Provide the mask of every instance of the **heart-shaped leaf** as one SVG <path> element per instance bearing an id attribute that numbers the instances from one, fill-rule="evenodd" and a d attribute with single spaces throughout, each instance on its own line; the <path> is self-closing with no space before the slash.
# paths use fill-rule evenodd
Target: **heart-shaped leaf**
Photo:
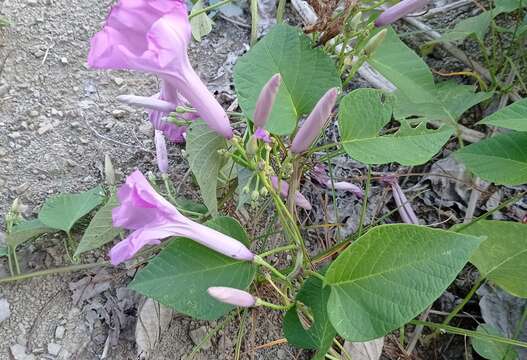
<path id="1" fill-rule="evenodd" d="M 381 337 L 411 320 L 442 294 L 466 263 L 473 252 L 480 244 L 481 239 L 477 237 L 414 225 L 398 224 L 377 226 L 364 235 L 347 248 L 330 266 L 326 275 L 326 281 L 331 287 L 331 293 L 328 303 L 328 313 L 331 322 L 339 334 L 349 341 L 365 341 Z"/>

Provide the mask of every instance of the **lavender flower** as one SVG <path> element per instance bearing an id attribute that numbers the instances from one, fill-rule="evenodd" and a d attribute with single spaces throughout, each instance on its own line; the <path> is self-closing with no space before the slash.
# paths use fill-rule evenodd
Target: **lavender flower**
<path id="1" fill-rule="evenodd" d="M 227 287 L 210 287 L 207 291 L 209 295 L 219 301 L 224 303 L 242 307 L 253 307 L 256 303 L 256 298 L 249 293 L 238 289 Z"/>
<path id="2" fill-rule="evenodd" d="M 391 7 L 386 10 L 377 18 L 375 22 L 375 26 L 379 27 L 387 25 L 392 23 L 403 17 L 420 9 L 424 7 L 430 0 L 402 0 L 397 4 Z"/>
<path id="3" fill-rule="evenodd" d="M 191 27 L 189 22 L 185 0 L 120 0 L 112 9 L 106 21 L 104 28 L 91 39 L 91 45 L 87 63 L 94 68 L 109 69 L 132 69 L 157 74 L 163 81 L 161 99 L 177 104 L 172 97 L 174 90 L 181 93 L 198 112 L 211 129 L 228 139 L 232 138 L 233 134 L 228 118 L 224 110 L 214 97 L 208 90 L 192 67 L 188 57 L 187 50 L 191 37 Z M 179 139 L 183 139 L 182 130 L 177 135 Z M 171 95 L 165 97 L 163 93 Z"/>
<path id="4" fill-rule="evenodd" d="M 109 251 L 112 264 L 116 265 L 131 258 L 145 245 L 155 245 L 160 243 L 161 239 L 176 236 L 189 238 L 211 249 L 234 259 L 251 261 L 255 256 L 247 247 L 240 242 L 215 230 L 184 217 L 174 206 L 155 191 L 141 172 L 137 170 L 128 176 L 126 182 L 119 190 L 117 194 L 120 205 L 112 210 L 113 226 L 133 230 L 128 237 L 117 244 Z"/>
<path id="5" fill-rule="evenodd" d="M 275 74 L 265 85 L 260 92 L 259 97 L 256 104 L 256 108 L 253 115 L 253 121 L 256 128 L 264 128 L 267 121 L 271 112 L 277 96 L 282 79 L 280 74 Z"/>
<path id="6" fill-rule="evenodd" d="M 289 191 L 289 186 L 287 182 L 283 180 L 278 181 L 278 177 L 272 175 L 270 178 L 273 188 L 280 191 L 280 195 L 284 198 L 287 198 Z M 298 191 L 296 191 L 295 196 L 295 201 L 296 205 L 306 210 L 311 210 L 312 207 L 309 201 Z"/>
<path id="7" fill-rule="evenodd" d="M 162 131 L 156 130 L 155 133 L 156 158 L 160 172 L 164 174 L 168 173 L 168 157 L 166 144 L 164 136 Z"/>
<path id="8" fill-rule="evenodd" d="M 404 223 L 411 224 L 419 225 L 419 221 L 411 205 L 400 187 L 396 178 L 388 176 L 384 176 L 382 180 L 390 185 L 392 190 L 394 200 L 398 208 L 399 213 Z"/>
<path id="9" fill-rule="evenodd" d="M 315 166 L 312 172 L 312 177 L 315 181 L 329 189 L 334 188 L 336 190 L 353 192 L 352 193 L 359 198 L 362 198 L 364 194 L 362 189 L 358 186 L 349 182 L 342 181 L 336 182 L 332 182 L 330 177 L 328 176 L 326 167 L 320 164 Z"/>
<path id="10" fill-rule="evenodd" d="M 319 135 L 329 118 L 337 100 L 338 92 L 337 88 L 332 88 L 321 98 L 300 129 L 293 140 L 291 147 L 291 152 L 298 154 L 306 151 Z"/>

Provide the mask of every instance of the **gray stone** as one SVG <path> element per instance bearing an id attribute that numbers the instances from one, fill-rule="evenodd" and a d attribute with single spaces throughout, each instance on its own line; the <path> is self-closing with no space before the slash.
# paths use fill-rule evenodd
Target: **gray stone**
<path id="1" fill-rule="evenodd" d="M 0 299 L 0 323 L 6 320 L 10 317 L 10 306 L 9 302 L 5 299 Z"/>
<path id="2" fill-rule="evenodd" d="M 201 327 L 194 330 L 190 331 L 190 337 L 193 343 L 196 345 L 200 344 L 203 339 L 208 335 L 208 329 L 204 326 Z M 209 338 L 202 344 L 201 349 L 205 350 L 209 349 L 212 345 Z"/>
<path id="3" fill-rule="evenodd" d="M 277 357 L 278 359 L 283 360 L 287 358 L 287 354 L 285 350 L 283 349 L 278 349 L 277 352 Z"/>
<path id="4" fill-rule="evenodd" d="M 51 355 L 56 356 L 58 355 L 62 347 L 61 345 L 54 343 L 49 343 L 47 346 L 48 353 Z"/>
<path id="5" fill-rule="evenodd" d="M 120 86 L 124 84 L 124 79 L 119 77 L 113 77 L 112 79 L 116 85 Z"/>
<path id="6" fill-rule="evenodd" d="M 53 129 L 53 125 L 50 123 L 44 123 L 46 124 L 42 124 L 37 131 L 37 132 L 39 135 L 43 135 Z"/>
<path id="7" fill-rule="evenodd" d="M 16 360 L 36 360 L 35 356 L 32 354 L 26 354 L 26 347 L 22 345 L 18 344 L 13 344 L 15 345 L 10 346 L 10 351 L 13 359 Z"/>
<path id="8" fill-rule="evenodd" d="M 55 338 L 60 339 L 62 339 L 64 337 L 65 331 L 65 327 L 63 326 L 57 326 L 57 328 L 55 330 Z"/>
<path id="9" fill-rule="evenodd" d="M 61 63 L 65 65 L 68 64 L 68 59 L 65 57 L 61 57 L 60 60 Z"/>
<path id="10" fill-rule="evenodd" d="M 30 117 L 35 118 L 39 116 L 39 112 L 36 110 L 31 110 L 29 113 L 29 115 Z"/>
<path id="11" fill-rule="evenodd" d="M 8 154 L 8 150 L 2 147 L 0 147 L 0 157 L 3 157 L 7 155 Z"/>
<path id="12" fill-rule="evenodd" d="M 125 117 L 127 113 L 125 110 L 119 109 L 117 109 L 112 111 L 112 116 L 117 119 L 121 119 Z"/>
<path id="13" fill-rule="evenodd" d="M 19 138 L 21 137 L 21 133 L 17 131 L 15 131 L 8 134 L 8 137 L 14 140 Z"/>

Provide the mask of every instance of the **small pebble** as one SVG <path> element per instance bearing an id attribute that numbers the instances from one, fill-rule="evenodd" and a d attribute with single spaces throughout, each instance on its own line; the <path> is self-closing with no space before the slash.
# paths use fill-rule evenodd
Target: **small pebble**
<path id="1" fill-rule="evenodd" d="M 60 339 L 62 339 L 64 337 L 65 331 L 65 327 L 63 326 L 57 326 L 57 328 L 55 330 L 55 338 Z"/>
<path id="2" fill-rule="evenodd" d="M 29 116 L 33 118 L 37 117 L 39 116 L 39 112 L 35 110 L 31 110 L 29 113 Z"/>
<path id="3" fill-rule="evenodd" d="M 5 299 L 0 299 L 0 323 L 6 320 L 10 317 L 10 306 L 9 302 Z"/>
<path id="4" fill-rule="evenodd" d="M 117 119 L 121 119 L 124 118 L 127 113 L 125 110 L 119 109 L 117 109 L 112 111 L 112 116 Z"/>
<path id="5" fill-rule="evenodd" d="M 65 65 L 66 64 L 68 64 L 68 59 L 65 57 L 61 57 L 60 62 Z"/>
<path id="6" fill-rule="evenodd" d="M 200 344 L 203 339 L 207 336 L 208 332 L 207 328 L 204 326 L 201 327 L 194 330 L 190 331 L 190 337 L 193 343 L 196 345 Z M 212 345 L 210 341 L 210 339 L 209 339 L 202 344 L 202 349 L 205 350 L 209 349 Z"/>
<path id="7" fill-rule="evenodd" d="M 48 353 L 51 355 L 56 356 L 58 355 L 62 347 L 61 345 L 54 343 L 49 343 L 47 346 Z"/>

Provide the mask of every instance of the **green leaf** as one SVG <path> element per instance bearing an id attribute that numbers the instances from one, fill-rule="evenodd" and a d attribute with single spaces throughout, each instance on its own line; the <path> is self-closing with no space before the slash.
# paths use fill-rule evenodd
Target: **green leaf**
<path id="1" fill-rule="evenodd" d="M 197 181 L 201 191 L 201 195 L 205 204 L 213 216 L 218 215 L 217 202 L 217 194 L 218 174 L 223 164 L 224 158 L 217 151 L 227 147 L 225 139 L 209 128 L 203 121 L 199 120 L 192 123 L 189 127 L 187 133 L 187 143 L 186 148 L 188 155 L 189 165 Z"/>
<path id="2" fill-rule="evenodd" d="M 527 99 L 522 99 L 504 108 L 485 118 L 478 123 L 494 126 L 520 131 L 527 131 Z"/>
<path id="3" fill-rule="evenodd" d="M 485 340 L 477 337 L 473 337 L 471 341 L 474 349 L 480 356 L 486 359 L 491 360 L 514 360 L 518 359 L 518 355 L 516 351 L 512 348 L 506 344 Z M 503 335 L 495 328 L 488 324 L 482 324 L 478 326 L 476 331 L 484 334 L 503 337 Z"/>
<path id="4" fill-rule="evenodd" d="M 69 232 L 76 222 L 95 208 L 104 200 L 104 191 L 100 185 L 90 190 L 76 194 L 71 194 L 65 193 L 57 195 L 47 199 L 39 213 L 38 218 L 42 223 L 49 227 Z"/>
<path id="5" fill-rule="evenodd" d="M 456 159 L 462 162 L 471 171 L 483 179 L 497 184 L 516 185 L 527 183 L 527 132 L 512 132 L 501 134 L 474 144 L 470 145 L 459 150 L 454 155 Z"/>
<path id="6" fill-rule="evenodd" d="M 308 307 L 313 316 L 312 323 L 308 330 L 303 327 L 298 315 L 298 309 L 296 305 L 286 312 L 283 322 L 283 326 L 284 334 L 289 344 L 301 348 L 318 350 L 316 356 L 312 359 L 324 359 L 325 355 L 332 343 L 333 338 L 336 336 L 336 332 L 329 320 L 327 312 L 327 302 L 331 291 L 329 287 L 323 287 L 323 281 L 314 277 L 310 277 L 306 281 L 301 289 L 296 296 L 296 300 Z"/>
<path id="7" fill-rule="evenodd" d="M 486 34 L 488 30 L 493 17 L 492 12 L 486 11 L 478 15 L 462 20 L 457 23 L 453 29 L 449 30 L 443 34 L 440 38 L 433 42 L 450 42 L 461 41 L 465 39 L 470 36 L 474 36 L 477 40 L 483 41 Z"/>
<path id="8" fill-rule="evenodd" d="M 414 103 L 422 103 L 431 102 L 434 98 L 435 86 L 432 74 L 423 59 L 401 41 L 393 29 L 390 28 L 383 42 L 370 59 L 368 60 L 369 64 L 394 84 L 405 97 L 412 99 Z"/>
<path id="9" fill-rule="evenodd" d="M 234 83 L 241 108 L 248 117 L 252 118 L 260 91 L 270 78 L 276 73 L 280 73 L 282 77 L 282 83 L 266 127 L 272 134 L 287 135 L 293 132 L 300 117 L 310 112 L 321 97 L 331 88 L 341 86 L 340 77 L 332 60 L 319 48 L 313 48 L 311 41 L 296 28 L 286 25 L 277 25 L 244 56 L 238 60 L 234 70 Z"/>
<path id="10" fill-rule="evenodd" d="M 481 220 L 461 231 L 461 233 L 478 236 L 487 236 L 487 240 L 485 240 L 472 256 L 470 260 L 478 269 L 482 276 L 492 281 L 513 295 L 518 297 L 527 298 L 527 288 L 525 285 L 525 279 L 527 279 L 527 224 L 523 224 L 515 222 L 497 221 L 487 221 Z"/>
<path id="11" fill-rule="evenodd" d="M 201 14 L 190 18 L 191 30 L 193 36 L 196 41 L 200 42 L 203 37 L 209 34 L 212 30 L 212 26 L 213 22 L 205 12 Z M 198 0 L 192 8 L 191 14 L 203 9 L 203 0 Z"/>
<path id="12" fill-rule="evenodd" d="M 89 225 L 85 231 L 81 240 L 75 252 L 74 256 L 78 256 L 83 253 L 100 247 L 110 242 L 118 236 L 121 230 L 113 227 L 112 220 L 112 209 L 119 205 L 116 196 L 112 195 L 104 206 L 100 208 L 92 219 Z"/>
<path id="13" fill-rule="evenodd" d="M 404 224 L 377 226 L 349 246 L 330 266 L 326 275 L 326 281 L 331 287 L 331 295 L 327 305 L 330 321 L 341 336 L 350 341 L 365 341 L 381 337 L 411 320 L 442 294 L 463 267 L 474 250 L 479 246 L 481 239 L 475 237 L 442 230 Z"/>
<path id="14" fill-rule="evenodd" d="M 16 225 L 12 228 L 11 232 L 6 235 L 6 241 L 9 246 L 14 249 L 25 242 L 33 238 L 37 237 L 46 233 L 52 233 L 56 231 L 55 229 L 49 227 L 44 224 L 38 219 L 34 219 L 27 221 L 23 222 Z"/>
<path id="15" fill-rule="evenodd" d="M 7 257 L 8 255 L 8 250 L 7 246 L 0 246 L 0 257 Z"/>
<path id="16" fill-rule="evenodd" d="M 395 162 L 405 165 L 417 165 L 427 162 L 437 153 L 448 140 L 453 133 L 453 129 L 445 126 L 437 130 L 426 128 L 425 121 L 416 127 L 411 127 L 406 121 L 402 121 L 399 131 L 392 135 L 381 135 L 381 131 L 391 118 L 392 106 L 391 101 L 383 101 L 384 94 L 380 90 L 368 89 L 357 89 L 342 99 L 339 112 L 339 127 L 343 146 L 347 153 L 356 160 L 369 164 L 381 164 Z"/>
<path id="17" fill-rule="evenodd" d="M 176 238 L 171 240 L 169 245 L 143 269 L 136 276 L 130 285 L 132 289 L 180 312 L 198 319 L 209 320 L 217 319 L 232 309 L 234 307 L 219 302 L 209 296 L 207 292 L 208 288 L 214 286 L 224 286 L 242 289 L 246 289 L 251 283 L 255 274 L 255 267 L 251 262 L 237 261 L 209 249 L 189 239 L 183 238 Z M 248 244 L 247 235 L 235 219 L 219 217 L 205 224 Z"/>

